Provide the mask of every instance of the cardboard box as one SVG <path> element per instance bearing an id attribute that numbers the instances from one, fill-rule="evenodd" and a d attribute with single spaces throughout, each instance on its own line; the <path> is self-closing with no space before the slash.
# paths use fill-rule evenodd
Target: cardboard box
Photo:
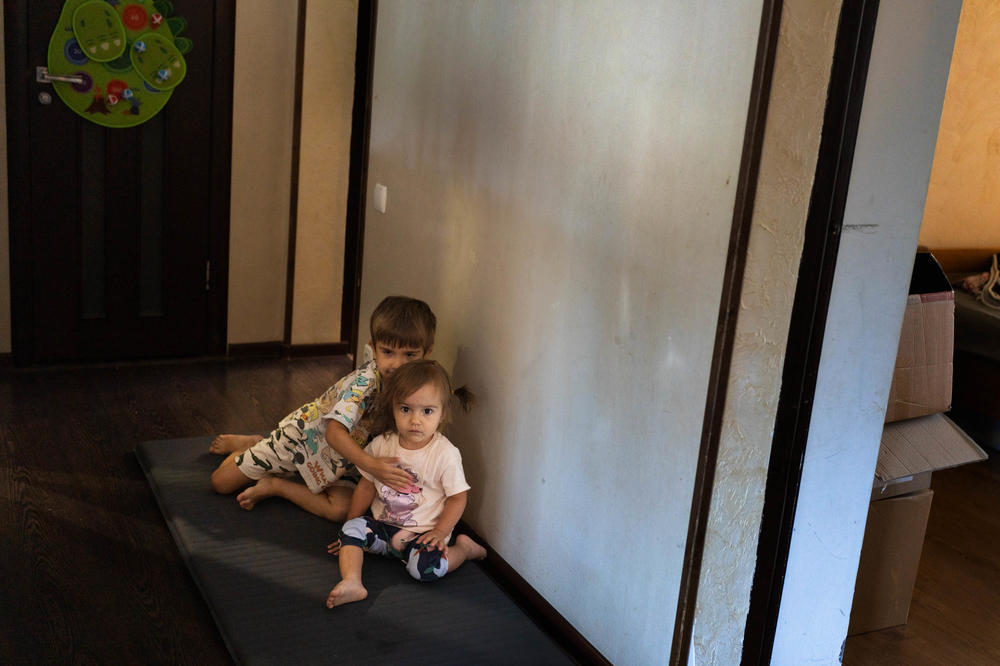
<path id="1" fill-rule="evenodd" d="M 977 443 L 944 414 L 933 414 L 886 425 L 883 430 L 875 474 L 876 483 L 889 484 L 908 476 L 932 472 L 986 459 L 987 455 Z"/>
<path id="2" fill-rule="evenodd" d="M 932 500 L 933 492 L 928 488 L 910 494 L 871 503 L 865 531 L 848 631 L 848 636 L 906 623 Z"/>
<path id="3" fill-rule="evenodd" d="M 881 480 L 876 476 L 873 482 L 871 501 L 877 501 L 912 493 L 930 487 L 931 477 L 931 471 L 909 475 L 887 481 Z"/>
<path id="4" fill-rule="evenodd" d="M 929 487 L 932 472 L 986 459 L 986 454 L 974 441 L 943 414 L 935 414 L 885 425 L 877 463 L 872 495 L 859 564 L 848 635 L 863 633 L 906 623 L 933 495 Z"/>
<path id="5" fill-rule="evenodd" d="M 907 302 L 902 323 L 896 361 L 885 418 L 886 423 L 947 411 L 951 408 L 954 338 L 954 292 L 943 270 L 931 253 L 920 252 L 916 255 Z"/>

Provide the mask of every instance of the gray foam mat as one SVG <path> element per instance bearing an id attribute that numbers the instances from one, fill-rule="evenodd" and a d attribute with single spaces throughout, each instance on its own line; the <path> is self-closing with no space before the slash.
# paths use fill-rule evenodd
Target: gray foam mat
<path id="1" fill-rule="evenodd" d="M 221 459 L 207 452 L 211 437 L 143 442 L 135 452 L 175 541 L 216 622 L 233 659 L 240 664 L 335 663 L 391 663 L 490 664 L 494 663 L 549 664 L 573 663 L 569 656 L 532 621 L 474 561 L 434 583 L 420 583 L 409 577 L 400 561 L 366 554 L 363 577 L 369 593 L 367 600 L 327 610 L 325 597 L 340 578 L 336 557 L 326 554 L 326 545 L 336 538 L 339 526 L 310 514 L 281 499 L 263 501 L 251 511 L 241 510 L 233 496 L 220 496 L 211 489 L 208 477 Z"/>

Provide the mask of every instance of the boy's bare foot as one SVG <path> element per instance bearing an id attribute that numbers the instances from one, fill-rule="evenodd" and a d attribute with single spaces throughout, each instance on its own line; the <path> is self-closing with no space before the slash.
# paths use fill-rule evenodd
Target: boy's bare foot
<path id="1" fill-rule="evenodd" d="M 346 580 L 341 580 L 330 593 L 326 602 L 326 606 L 330 608 L 362 600 L 367 597 L 367 591 L 360 581 Z"/>
<path id="2" fill-rule="evenodd" d="M 209 452 L 217 454 L 227 454 L 237 452 L 241 452 L 249 448 L 259 442 L 261 438 L 255 435 L 245 435 L 221 434 L 214 439 L 210 445 Z"/>
<path id="3" fill-rule="evenodd" d="M 242 508 L 249 511 L 260 501 L 276 494 L 275 485 L 276 479 L 269 477 L 264 477 L 258 481 L 255 485 L 249 487 L 239 494 L 236 499 Z"/>
<path id="4" fill-rule="evenodd" d="M 450 548 L 458 548 L 464 550 L 466 554 L 466 560 L 478 560 L 483 559 L 487 556 L 487 552 L 485 548 L 477 543 L 466 535 L 461 534 L 456 537 L 455 544 Z"/>

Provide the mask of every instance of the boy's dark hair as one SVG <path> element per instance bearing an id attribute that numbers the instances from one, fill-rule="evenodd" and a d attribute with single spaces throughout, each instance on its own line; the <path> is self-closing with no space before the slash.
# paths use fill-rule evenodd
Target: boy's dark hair
<path id="1" fill-rule="evenodd" d="M 466 412 L 474 405 L 475 397 L 467 387 L 463 386 L 453 391 L 448 373 L 436 360 L 422 359 L 406 363 L 395 370 L 385 381 L 376 401 L 374 422 L 371 432 L 377 434 L 395 431 L 394 404 L 401 402 L 428 383 L 433 384 L 438 389 L 442 404 L 442 415 L 440 426 L 449 423 L 454 401 Z"/>
<path id="2" fill-rule="evenodd" d="M 419 347 L 426 353 L 433 345 L 436 326 L 436 318 L 428 305 L 422 301 L 412 298 L 400 296 L 388 296 L 373 311 L 370 322 L 371 342 L 384 344 L 393 347 Z"/>

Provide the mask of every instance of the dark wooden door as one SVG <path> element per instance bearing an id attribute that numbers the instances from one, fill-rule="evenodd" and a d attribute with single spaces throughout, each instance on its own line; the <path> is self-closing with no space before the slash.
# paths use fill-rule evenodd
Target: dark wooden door
<path id="1" fill-rule="evenodd" d="M 187 21 L 186 35 L 194 46 L 185 56 L 188 74 L 161 111 L 145 123 L 131 128 L 105 128 L 69 110 L 49 84 L 35 81 L 35 66 L 46 64 L 49 41 L 63 8 L 62 0 L 4 0 L 6 45 L 14 356 L 20 364 L 207 355 L 224 352 L 228 230 L 234 0 L 173 0 L 173 12 Z"/>

